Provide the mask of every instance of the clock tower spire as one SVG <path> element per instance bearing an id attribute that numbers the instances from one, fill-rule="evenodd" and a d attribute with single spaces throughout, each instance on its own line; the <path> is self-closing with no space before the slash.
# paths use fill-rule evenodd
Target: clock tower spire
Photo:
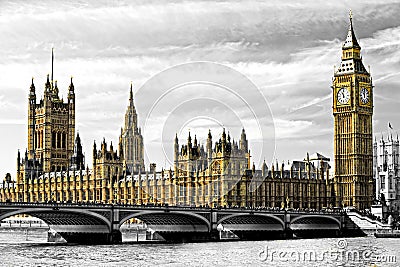
<path id="1" fill-rule="evenodd" d="M 358 42 L 353 27 L 353 20 L 351 10 L 350 13 L 350 22 L 347 36 L 342 46 L 342 53 L 340 66 L 334 71 L 333 86 L 334 144 L 335 171 L 334 184 L 335 198 L 336 206 L 354 206 L 359 209 L 369 208 L 372 204 L 373 198 L 373 162 L 372 129 L 373 101 L 373 90 L 372 79 L 369 73 L 364 66 L 361 57 L 361 47 Z"/>

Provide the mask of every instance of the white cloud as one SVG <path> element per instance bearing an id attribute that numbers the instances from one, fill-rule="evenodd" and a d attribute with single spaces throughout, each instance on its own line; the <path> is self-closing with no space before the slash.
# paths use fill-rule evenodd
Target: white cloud
<path id="1" fill-rule="evenodd" d="M 299 134 L 314 124 L 310 121 L 300 121 L 302 120 L 297 121 L 289 120 L 275 119 L 276 131 L 278 140 L 279 139 L 285 139 L 289 137 L 302 137 L 305 135 Z"/>

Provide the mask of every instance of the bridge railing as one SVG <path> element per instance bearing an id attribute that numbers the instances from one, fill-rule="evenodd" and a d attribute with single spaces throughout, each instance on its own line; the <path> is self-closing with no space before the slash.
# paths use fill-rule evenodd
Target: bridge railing
<path id="1" fill-rule="evenodd" d="M 122 204 L 118 203 L 114 204 L 105 203 L 83 202 L 12 202 L 7 201 L 5 202 L 0 202 L 0 207 L 5 206 L 44 207 L 75 207 L 98 208 L 102 207 L 107 208 L 132 209 L 132 208 L 139 209 L 166 210 L 170 209 L 207 211 L 214 211 L 218 210 L 221 211 L 225 210 L 228 211 L 245 212 L 272 213 L 280 213 L 303 214 L 331 214 L 336 215 L 345 213 L 343 210 L 325 210 L 303 209 L 283 209 L 275 207 L 215 207 L 203 206 L 169 205 L 165 205 L 157 204 L 159 205 L 131 204 Z"/>

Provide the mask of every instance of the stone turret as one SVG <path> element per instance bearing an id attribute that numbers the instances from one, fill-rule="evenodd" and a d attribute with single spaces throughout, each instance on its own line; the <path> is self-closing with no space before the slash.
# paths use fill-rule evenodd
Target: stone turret
<path id="1" fill-rule="evenodd" d="M 74 151 L 74 153 L 72 157 L 71 158 L 71 165 L 70 169 L 73 170 L 84 170 L 85 166 L 84 156 L 83 154 L 81 142 L 81 139 L 78 132 L 75 140 Z"/>
<path id="2" fill-rule="evenodd" d="M 242 130 L 241 138 L 239 143 L 240 149 L 244 151 L 248 151 L 248 141 L 246 135 L 244 127 Z"/>
<path id="3" fill-rule="evenodd" d="M 178 138 L 177 133 L 176 133 L 174 145 L 174 162 L 176 163 L 178 161 L 179 153 L 179 142 Z"/>

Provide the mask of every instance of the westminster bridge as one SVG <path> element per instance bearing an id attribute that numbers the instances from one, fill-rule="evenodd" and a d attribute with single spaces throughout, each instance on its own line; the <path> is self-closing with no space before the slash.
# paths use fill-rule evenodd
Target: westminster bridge
<path id="1" fill-rule="evenodd" d="M 248 240 L 257 240 L 283 238 L 289 238 L 294 235 L 306 237 L 323 236 L 344 236 L 354 233 L 355 228 L 344 212 L 311 212 L 275 209 L 219 208 L 197 207 L 165 206 L 149 206 L 102 204 L 56 203 L 9 203 L 0 203 L 0 221 L 11 216 L 22 214 L 26 214 L 43 220 L 50 228 L 58 233 L 69 243 L 91 243 L 95 244 L 108 243 L 119 243 L 123 241 L 120 230 L 121 225 L 128 220 L 133 218 L 141 220 L 148 226 L 148 230 L 159 235 L 167 241 L 203 241 L 219 239 L 219 230 L 232 231 L 239 239 Z"/>

